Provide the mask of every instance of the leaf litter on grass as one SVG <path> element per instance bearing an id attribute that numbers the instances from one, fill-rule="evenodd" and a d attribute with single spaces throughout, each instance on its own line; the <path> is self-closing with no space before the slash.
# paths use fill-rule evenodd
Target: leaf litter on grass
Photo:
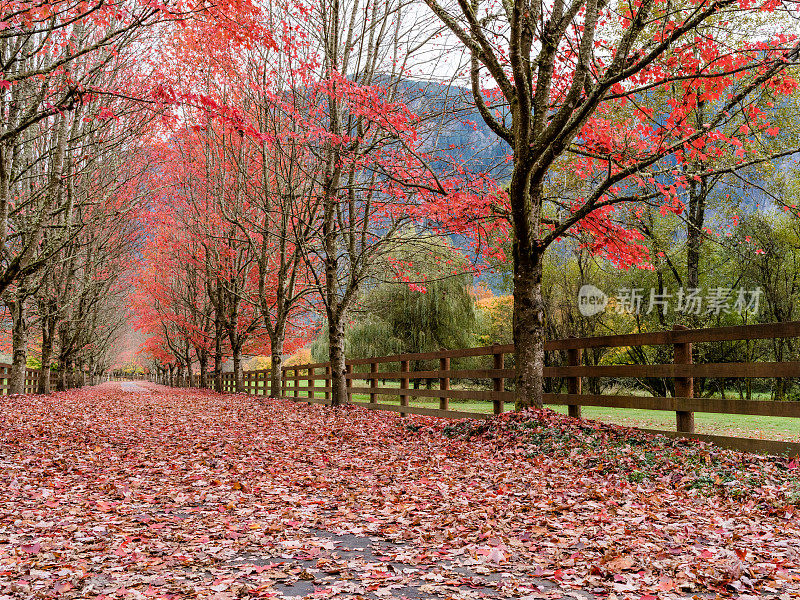
<path id="1" fill-rule="evenodd" d="M 554 598 L 661 599 L 698 597 L 795 598 L 800 592 L 797 461 L 746 455 L 694 442 L 682 442 L 538 410 L 507 414 L 485 421 L 448 421 L 375 412 L 352 406 L 339 409 L 252 397 L 146 385 L 148 393 L 123 393 L 117 384 L 51 395 L 0 399 L 0 598 L 459 598 Z"/>

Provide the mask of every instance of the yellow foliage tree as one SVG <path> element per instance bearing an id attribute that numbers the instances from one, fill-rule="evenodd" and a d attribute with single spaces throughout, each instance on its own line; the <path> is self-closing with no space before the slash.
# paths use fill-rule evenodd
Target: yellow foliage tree
<path id="1" fill-rule="evenodd" d="M 258 371 L 271 369 L 271 357 L 267 356 L 254 356 L 247 361 L 243 369 L 252 371 L 256 370 Z"/>
<path id="2" fill-rule="evenodd" d="M 292 356 L 287 359 L 284 363 L 287 366 L 304 364 L 311 363 L 312 361 L 311 351 L 310 347 L 304 347 L 295 352 Z"/>
<path id="3" fill-rule="evenodd" d="M 513 295 L 503 295 L 499 296 L 491 295 L 479 299 L 476 304 L 479 312 L 479 328 L 478 341 L 480 345 L 505 344 L 510 344 L 513 340 L 512 324 L 513 318 Z"/>

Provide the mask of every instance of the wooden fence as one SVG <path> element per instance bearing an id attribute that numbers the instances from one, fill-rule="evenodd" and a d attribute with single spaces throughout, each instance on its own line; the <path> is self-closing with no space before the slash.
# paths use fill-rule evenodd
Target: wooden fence
<path id="1" fill-rule="evenodd" d="M 26 368 L 26 373 L 24 391 L 25 394 L 34 394 L 37 392 L 39 376 L 39 369 Z M 0 363 L 0 395 L 8 395 L 12 365 L 7 363 Z M 91 377 L 86 373 L 75 372 L 68 378 L 67 387 L 77 387 L 90 384 Z M 52 391 L 56 389 L 59 373 L 54 371 L 50 373 Z M 147 375 L 138 375 L 136 376 L 119 377 L 122 379 L 129 379 L 133 378 L 143 380 L 148 380 L 151 378 Z M 105 377 L 101 380 L 105 381 Z"/>
<path id="2" fill-rule="evenodd" d="M 12 365 L 5 363 L 0 363 L 0 395 L 8 395 L 9 391 L 10 376 Z M 39 373 L 38 369 L 30 369 L 29 367 L 26 371 L 24 393 L 29 394 L 36 393 Z"/>
<path id="3" fill-rule="evenodd" d="M 254 395 L 267 395 L 269 391 L 270 369 L 262 370 L 243 371 L 243 377 L 244 387 L 241 392 Z M 236 387 L 235 377 L 233 372 L 222 372 L 222 387 L 220 391 L 227 393 L 236 393 Z M 165 374 L 160 377 L 152 376 L 144 376 L 150 381 L 163 384 L 168 385 L 168 378 Z M 201 375 L 195 372 L 192 377 L 192 383 L 190 387 L 195 387 L 197 388 L 201 386 Z M 208 387 L 215 388 L 213 372 L 207 375 Z M 175 387 L 179 387 L 186 384 L 175 375 Z M 188 375 L 185 380 L 188 381 Z"/>
<path id="4" fill-rule="evenodd" d="M 789 322 L 691 330 L 677 325 L 673 330 L 646 333 L 552 340 L 545 344 L 546 351 L 564 351 L 567 357 L 567 366 L 545 366 L 544 375 L 549 378 L 564 378 L 568 392 L 544 394 L 544 403 L 551 405 L 567 405 L 570 416 L 580 416 L 582 406 L 644 409 L 676 412 L 676 431 L 653 431 L 672 436 L 682 436 L 711 441 L 723 446 L 747 451 L 800 454 L 800 443 L 695 434 L 694 412 L 785 417 L 800 417 L 800 402 L 709 398 L 696 398 L 694 392 L 694 378 L 800 378 L 800 362 L 692 363 L 692 345 L 696 343 L 795 338 L 800 336 L 800 322 Z M 513 354 L 513 345 L 496 345 L 487 347 L 350 360 L 346 361 L 348 393 L 368 395 L 369 401 L 353 402 L 373 409 L 450 418 L 487 418 L 487 414 L 450 409 L 450 399 L 492 401 L 495 415 L 503 411 L 505 402 L 514 401 L 514 392 L 507 390 L 507 381 L 515 377 L 515 369 L 505 367 L 507 355 Z M 298 401 L 330 403 L 330 363 L 290 365 L 283 368 L 283 397 Z M 655 397 L 582 393 L 582 378 L 643 378 L 671 378 L 674 382 L 675 396 Z M 674 360 L 668 364 L 644 364 L 583 365 L 582 352 L 593 347 L 628 348 L 636 346 L 672 346 Z M 265 371 L 246 372 L 247 390 L 251 393 L 266 393 L 268 376 Z M 451 359 L 475 358 L 487 363 L 486 368 L 451 368 Z M 484 389 L 450 389 L 452 379 L 485 381 Z M 409 406 L 409 398 L 439 398 L 439 408 Z M 409 383 L 415 380 L 438 380 L 438 389 L 412 389 Z M 412 370 L 411 363 L 437 360 L 440 368 L 431 370 Z M 399 404 L 378 403 L 378 396 L 399 397 Z M 380 381 L 399 381 L 399 387 L 379 386 Z"/>

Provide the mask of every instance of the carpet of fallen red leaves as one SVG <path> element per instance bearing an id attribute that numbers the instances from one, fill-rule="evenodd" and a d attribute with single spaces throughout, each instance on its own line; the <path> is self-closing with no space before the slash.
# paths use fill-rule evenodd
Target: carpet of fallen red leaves
<path id="1" fill-rule="evenodd" d="M 290 598 L 295 582 L 312 586 L 301 597 L 328 598 L 472 598 L 489 597 L 558 598 L 579 589 L 578 597 L 650 599 L 691 597 L 800 598 L 800 497 L 795 460 L 744 455 L 699 444 L 657 438 L 618 427 L 570 419 L 547 411 L 509 414 L 485 423 L 399 416 L 355 407 L 335 408 L 147 385 L 147 393 L 124 393 L 117 384 L 51 395 L 0 398 L 0 598 Z M 375 544 L 373 553 L 360 558 L 326 536 L 328 532 Z"/>

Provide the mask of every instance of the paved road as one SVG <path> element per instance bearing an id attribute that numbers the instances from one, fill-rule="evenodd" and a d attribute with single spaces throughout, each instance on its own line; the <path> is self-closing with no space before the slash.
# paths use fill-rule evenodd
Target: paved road
<path id="1" fill-rule="evenodd" d="M 131 382 L 120 382 L 120 387 L 123 392 L 143 393 L 147 393 L 150 391 L 145 388 L 135 383 Z"/>
<path id="2" fill-rule="evenodd" d="M 747 505 L 735 504 L 745 517 L 734 519 L 722 499 L 691 495 L 682 507 L 666 499 L 666 484 L 652 497 L 626 481 L 602 487 L 572 469 L 573 455 L 534 463 L 503 439 L 449 437 L 438 423 L 351 408 L 339 410 L 244 396 L 129 382 L 110 383 L 47 397 L 0 397 L 0 588 L 0 600 L 29 598 L 158 600 L 262 598 L 332 600 L 596 600 L 685 599 L 704 588 L 651 593 L 662 583 L 657 569 L 693 583 L 695 574 L 714 573 L 710 555 L 728 552 L 734 557 L 722 565 L 732 574 L 743 563 L 717 532 L 735 532 L 738 548 L 747 547 L 747 582 L 769 556 L 783 566 L 771 584 L 783 586 L 778 594 L 738 594 L 739 600 L 800 598 L 795 548 L 800 546 L 790 518 L 765 516 Z M 714 510 L 700 511 L 708 501 Z"/>

